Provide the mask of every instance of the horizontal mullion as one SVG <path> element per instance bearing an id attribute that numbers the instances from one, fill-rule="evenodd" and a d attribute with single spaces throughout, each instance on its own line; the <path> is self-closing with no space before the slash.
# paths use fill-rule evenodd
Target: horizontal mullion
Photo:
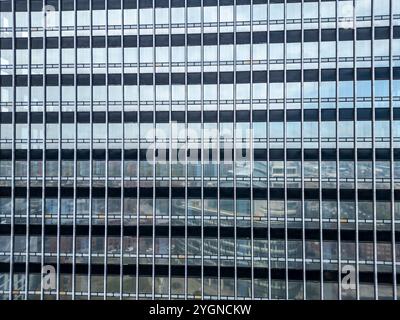
<path id="1" fill-rule="evenodd" d="M 150 264 L 139 264 L 138 272 L 139 276 L 165 276 L 188 277 L 198 277 L 202 276 L 209 277 L 218 277 L 219 273 L 221 278 L 238 278 L 251 279 L 253 274 L 255 279 L 268 279 L 268 268 L 254 267 L 253 269 L 249 267 L 210 266 L 180 265 L 162 265 L 156 264 L 154 267 Z M 303 270 L 291 268 L 286 270 L 284 269 L 275 268 L 271 270 L 271 278 L 282 280 L 286 279 L 286 272 L 290 280 L 303 280 Z M 104 275 L 104 265 L 100 264 L 87 264 L 79 263 L 74 266 L 75 274 L 88 274 L 89 266 L 92 275 Z M 14 273 L 20 273 L 25 272 L 27 266 L 30 273 L 41 273 L 41 263 L 14 263 Z M 337 282 L 339 279 L 339 271 L 324 270 L 323 277 L 325 281 Z M 305 273 L 307 281 L 319 281 L 321 278 L 321 270 L 306 270 Z M 359 278 L 361 283 L 374 283 L 374 273 L 360 271 Z M 378 277 L 379 283 L 386 283 L 391 284 L 393 281 L 393 274 L 385 272 L 379 272 Z M 114 265 L 110 264 L 105 267 L 108 276 L 114 275 L 119 276 L 121 272 L 120 265 Z M 136 264 L 123 265 L 123 275 L 136 275 Z M 71 264 L 61 263 L 58 272 L 61 274 L 71 274 L 73 269 Z M 0 272 L 8 272 L 9 267 L 9 263 L 0 263 Z M 397 278 L 400 279 L 400 274 L 397 274 Z"/>
<path id="2" fill-rule="evenodd" d="M 173 237 L 182 238 L 186 237 L 195 238 L 199 238 L 203 236 L 207 238 L 215 238 L 219 233 L 221 238 L 228 239 L 232 239 L 235 237 L 241 239 L 250 239 L 253 232 L 253 238 L 259 240 L 285 240 L 285 229 L 272 227 L 268 238 L 268 227 L 251 227 L 207 226 L 175 226 L 173 224 L 169 230 L 169 226 L 149 225 L 126 225 L 122 227 L 122 235 L 132 237 L 137 236 L 137 230 L 139 230 L 139 237 Z M 36 224 L 29 224 L 29 236 L 40 236 L 42 233 L 47 236 L 57 236 L 59 234 L 63 236 L 88 236 L 90 231 L 91 236 L 105 236 L 105 226 L 97 224 L 91 226 L 79 224 L 75 226 L 69 225 L 54 225 L 46 224 L 43 231 L 42 225 Z M 287 240 L 303 240 L 303 231 L 305 240 L 321 240 L 321 233 L 319 229 L 307 228 L 305 229 L 288 226 L 287 231 Z M 338 230 L 326 228 L 322 230 L 322 237 L 323 241 L 355 241 L 356 237 L 356 231 L 351 229 L 340 229 L 340 239 Z M 359 230 L 358 235 L 359 241 L 368 242 L 374 242 L 374 230 Z M 388 230 L 377 230 L 377 241 L 382 242 L 392 242 L 392 231 Z M 111 237 L 117 237 L 121 236 L 121 225 L 107 225 L 107 235 Z M 14 234 L 18 236 L 22 235 L 26 235 L 27 228 L 26 224 L 14 224 Z M 11 225 L 3 223 L 0 227 L 0 235 L 9 235 L 11 232 Z M 400 243 L 400 231 L 395 231 L 395 237 Z"/>
<path id="3" fill-rule="evenodd" d="M 154 159 L 157 163 L 162 164 L 167 161 L 181 163 L 197 164 L 198 161 L 211 164 L 228 164 L 236 159 L 246 161 L 250 161 L 250 152 L 249 145 L 245 145 L 234 148 L 231 145 L 220 149 L 218 158 L 218 150 L 214 148 L 205 146 L 203 149 L 193 147 L 187 148 L 184 146 L 179 149 L 165 149 L 161 147 L 155 147 L 156 158 L 148 154 L 148 149 L 119 149 L 115 148 L 103 149 L 98 148 L 94 149 L 29 149 L 15 149 L 14 156 L 16 161 L 26 161 L 28 157 L 32 161 L 44 161 L 74 160 L 76 155 L 77 161 L 88 161 L 92 159 L 96 161 L 106 160 L 106 156 L 109 161 L 147 161 L 151 163 Z M 375 152 L 375 161 L 390 161 L 392 152 L 394 156 L 394 161 L 400 161 L 400 149 L 396 148 L 392 149 L 388 148 L 359 148 L 355 149 L 351 148 L 323 148 L 319 149 L 307 148 L 269 148 L 271 149 L 254 147 L 252 148 L 253 156 L 252 161 L 283 161 L 286 159 L 288 161 L 336 161 L 338 156 L 339 161 L 354 161 L 357 155 L 357 161 L 373 161 Z M 12 149 L 0 149 L 0 161 L 12 161 Z M 178 154 L 183 150 L 187 150 L 187 155 Z M 258 143 L 266 143 L 264 140 Z M 157 142 L 161 145 L 165 142 Z M 177 142 L 176 138 L 171 140 Z M 216 142 L 218 138 L 211 141 Z M 250 139 L 245 139 L 248 143 Z M 258 141 L 253 139 L 253 143 Z"/>
<path id="4" fill-rule="evenodd" d="M 287 30 L 285 39 L 284 31 L 263 31 L 227 33 L 209 33 L 161 35 L 139 35 L 139 42 L 136 35 L 124 35 L 122 39 L 120 35 L 98 36 L 77 36 L 76 44 L 73 36 L 65 36 L 61 37 L 61 48 L 65 49 L 70 48 L 111 48 L 122 47 L 126 48 L 133 47 L 147 47 L 190 46 L 198 46 L 229 45 L 234 44 L 239 45 L 243 44 L 284 43 L 286 38 L 287 43 L 315 42 L 322 41 L 320 42 L 336 41 L 336 29 L 308 29 L 303 31 L 303 38 L 302 35 L 302 30 Z M 373 33 L 371 27 L 365 28 L 356 28 L 357 40 L 372 40 Z M 375 27 L 375 40 L 390 39 L 390 27 L 386 27 Z M 339 41 L 354 41 L 354 34 L 353 30 L 347 29 L 339 29 Z M 46 49 L 55 49 L 59 48 L 60 39 L 57 37 L 45 37 Z M 23 49 L 28 49 L 28 39 L 21 37 L 15 37 L 15 46 L 16 50 Z M 30 49 L 43 49 L 43 43 L 44 41 L 42 37 L 31 37 Z M 0 39 L 0 49 L 12 49 L 12 38 L 4 37 Z M 400 27 L 396 25 L 393 29 L 394 39 L 400 38 Z M 321 33 L 321 39 L 319 39 L 319 30 Z"/>
<path id="5" fill-rule="evenodd" d="M 238 110 L 234 111 L 186 111 L 188 112 L 180 111 L 142 111 L 138 112 L 134 111 L 111 111 L 107 112 L 103 111 L 82 111 L 74 112 L 70 111 L 60 112 L 55 111 L 47 112 L 23 112 L 19 111 L 15 112 L 15 123 L 20 124 L 27 124 L 29 119 L 31 124 L 48 123 L 59 123 L 60 118 L 62 123 L 105 123 L 117 123 L 121 123 L 123 118 L 126 123 L 164 123 L 175 122 L 184 123 L 186 114 L 188 123 L 200 123 L 202 114 L 204 123 L 230 122 L 234 122 L 234 115 L 236 115 L 236 122 L 250 122 L 250 110 Z M 271 110 L 252 110 L 253 122 L 266 122 L 268 118 L 270 122 L 285 122 L 285 113 L 286 115 L 286 122 L 341 121 L 372 121 L 373 115 L 375 115 L 375 121 L 390 121 L 390 108 L 375 108 L 340 109 L 328 108 L 326 109 L 311 109 Z M 0 124 L 11 124 L 13 112 L 0 112 Z M 393 120 L 400 120 L 400 108 L 393 108 Z"/>
<path id="6" fill-rule="evenodd" d="M 37 86 L 75 86 L 90 86 L 121 85 L 123 80 L 124 85 L 166 85 L 175 84 L 179 85 L 222 84 L 270 83 L 299 82 L 315 82 L 319 81 L 326 82 L 335 82 L 338 76 L 340 81 L 353 81 L 356 79 L 359 81 L 372 81 L 373 71 L 371 68 L 342 68 L 338 69 L 324 69 L 286 70 L 254 71 L 236 71 L 206 72 L 170 73 L 140 73 L 138 78 L 137 73 L 114 73 L 106 74 L 100 73 L 92 74 L 78 74 L 76 80 L 73 74 L 61 74 L 61 82 L 58 74 L 48 74 L 44 77 L 40 74 L 30 75 L 30 85 L 34 87 Z M 13 75 L 3 75 L 0 75 L 0 85 L 3 87 L 23 87 L 28 86 L 28 75 L 16 75 L 13 84 Z M 391 68 L 387 67 L 374 67 L 374 80 L 390 80 Z M 400 67 L 392 67 L 393 80 L 400 80 Z"/>
<path id="7" fill-rule="evenodd" d="M 301 200 L 304 193 L 304 200 L 319 200 L 322 194 L 322 200 L 337 200 L 338 193 L 336 189 L 319 189 L 307 188 L 303 189 L 299 188 L 280 188 L 238 187 L 234 188 L 230 187 L 220 187 L 219 190 L 215 187 L 171 187 L 171 193 L 169 187 L 139 187 L 139 195 L 136 187 L 131 188 L 125 187 L 121 193 L 121 187 L 112 188 L 98 187 L 79 187 L 75 190 L 71 187 L 44 187 L 44 194 L 46 198 L 56 198 L 60 192 L 61 197 L 66 199 L 73 198 L 74 194 L 78 198 L 88 198 L 90 195 L 90 190 L 92 198 L 104 198 L 107 191 L 108 198 L 120 198 L 121 196 L 133 198 L 153 198 L 153 194 L 158 198 L 170 198 L 185 199 L 185 190 L 187 190 L 187 197 L 191 199 L 199 199 L 203 193 L 204 199 L 216 199 L 218 192 L 221 199 L 233 199 L 235 194 L 237 199 L 250 199 L 252 194 L 254 200 L 267 200 L 268 194 L 269 193 L 270 200 L 285 200 L 285 193 L 288 200 Z M 377 201 L 391 201 L 392 193 L 390 189 L 379 189 L 375 190 L 369 189 L 339 189 L 340 201 L 353 201 L 357 198 L 360 201 L 371 201 L 375 195 Z M 30 198 L 42 198 L 43 187 L 16 187 L 12 193 L 12 187 L 0 187 L 0 195 L 4 198 L 10 197 L 13 193 L 15 197 L 26 197 L 28 190 Z M 394 190 L 395 201 L 400 201 L 400 190 Z"/>

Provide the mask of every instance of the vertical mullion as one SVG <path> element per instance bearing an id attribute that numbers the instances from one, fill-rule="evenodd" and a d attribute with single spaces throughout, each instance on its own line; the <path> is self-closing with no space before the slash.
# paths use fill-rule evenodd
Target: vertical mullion
<path id="1" fill-rule="evenodd" d="M 306 268 L 305 235 L 305 208 L 304 204 L 305 200 L 304 193 L 305 186 L 304 181 L 304 94 L 304 33 L 304 0 L 302 0 L 301 5 L 301 67 L 301 75 L 302 79 L 301 92 L 301 131 L 300 135 L 301 137 L 301 203 L 302 225 L 302 254 L 303 282 L 303 298 L 305 301 L 307 297 L 306 284 Z"/>
<path id="2" fill-rule="evenodd" d="M 250 134 L 245 138 L 249 140 L 249 148 L 248 152 L 250 153 L 249 157 L 250 163 L 250 213 L 251 249 L 251 298 L 254 299 L 254 284 L 255 280 L 254 273 L 254 202 L 254 198 L 253 194 L 254 190 L 253 183 L 254 158 L 253 133 L 253 69 L 253 36 L 254 32 L 253 27 L 253 0 L 250 0 L 250 109 L 249 130 Z"/>
<path id="3" fill-rule="evenodd" d="M 220 155 L 220 145 L 219 140 L 220 134 L 220 130 L 217 130 L 216 153 L 217 171 L 217 199 L 216 203 L 217 215 L 217 275 L 218 279 L 217 286 L 217 295 L 218 299 L 221 299 L 221 257 L 220 259 L 221 251 L 221 235 L 220 231 L 221 225 L 221 219 L 220 212 L 221 208 L 220 203 L 221 199 L 220 198 L 221 160 Z M 204 140 L 204 95 L 204 67 L 205 63 L 204 58 L 204 50 L 205 52 L 204 43 L 204 0 L 203 0 L 202 17 L 202 31 L 203 35 L 201 40 L 202 42 L 202 57 L 201 61 L 202 86 L 202 113 L 201 118 L 203 137 Z M 219 95 L 220 91 L 219 87 L 220 83 L 217 80 L 217 97 L 218 101 L 217 122 L 217 127 L 219 127 Z M 217 52 L 218 76 L 219 80 L 219 64 L 220 62 L 219 55 Z M 211 159 L 214 160 L 213 152 L 212 150 L 214 143 L 211 143 L 210 149 L 212 154 Z M 204 144 L 203 143 L 201 150 L 202 154 L 204 151 Z M 217 33 L 217 41 L 219 44 L 219 33 Z M 218 20 L 219 18 L 219 11 L 218 13 Z M 218 32 L 219 30 L 219 23 L 218 25 Z M 219 47 L 218 50 L 219 53 Z"/>
<path id="4" fill-rule="evenodd" d="M 61 227 L 61 162 L 62 135 L 60 127 L 61 124 L 62 98 L 62 37 L 61 39 L 62 33 L 61 34 L 62 19 L 61 0 L 58 0 L 58 9 L 59 13 L 58 26 L 58 47 L 59 53 L 58 57 L 59 61 L 58 72 L 59 95 L 58 106 L 59 127 L 58 156 L 58 160 L 57 167 L 58 175 L 57 179 L 58 191 L 57 195 L 58 209 L 57 234 L 58 240 L 57 269 L 57 300 L 61 299 L 60 298 L 60 261 L 61 239 L 60 229 Z M 43 153 L 43 161 L 46 162 L 46 148 L 44 148 Z M 46 113 L 44 113 L 43 122 L 46 128 Z M 44 141 L 48 140 L 47 139 L 46 135 L 44 135 Z"/>
<path id="5" fill-rule="evenodd" d="M 184 172 L 185 170 L 185 194 L 184 198 L 185 206 L 185 231 L 184 235 L 185 239 L 184 243 L 185 251 L 185 278 L 188 278 L 188 257 L 187 259 L 188 251 L 188 227 L 187 229 L 188 221 L 188 205 L 187 207 L 188 200 L 188 196 L 187 181 L 188 177 L 187 170 L 188 172 L 187 158 L 188 150 L 187 152 L 188 146 L 188 128 L 189 130 L 188 123 L 188 75 L 187 77 L 188 71 L 188 1 L 185 1 L 184 23 L 185 27 L 185 54 L 184 52 L 185 61 L 184 65 L 185 71 L 185 167 Z M 203 237 L 203 232 L 204 218 L 202 218 L 202 235 Z M 172 193 L 171 195 L 172 199 Z"/>
<path id="6" fill-rule="evenodd" d="M 16 85 L 15 87 L 16 79 L 16 46 L 15 42 L 16 38 L 16 22 L 15 5 L 14 1 L 11 1 L 12 21 L 12 56 L 13 62 L 12 77 L 12 103 L 11 107 L 12 111 L 12 122 L 13 126 L 12 141 L 12 161 L 11 202 L 11 216 L 10 247 L 10 251 L 9 282 L 9 300 L 13 299 L 12 291 L 13 292 L 14 256 L 14 242 L 15 204 L 15 169 L 16 135 L 16 114 L 15 110 L 16 100 Z M 30 24 L 28 28 L 30 31 Z M 30 101 L 28 101 L 29 106 Z M 43 257 L 43 250 L 42 255 Z"/>
<path id="7" fill-rule="evenodd" d="M 78 56 L 77 33 L 77 26 L 78 22 L 77 15 L 77 4 L 78 3 L 74 2 L 74 64 L 74 126 L 74 148 L 73 171 L 73 183 L 74 189 L 73 210 L 73 230 L 72 239 L 73 243 L 72 254 L 73 254 L 72 261 L 72 300 L 76 299 L 75 298 L 76 290 L 76 231 L 77 209 L 78 209 L 77 202 L 77 172 L 78 136 L 78 120 L 77 122 L 78 97 L 77 66 L 78 62 L 77 60 Z M 60 128 L 62 128 L 62 117 L 59 116 Z M 63 155 L 59 154 L 60 161 L 62 161 L 62 156 Z M 60 113 L 62 110 L 60 107 Z"/>
<path id="8" fill-rule="evenodd" d="M 342 289 L 341 282 L 341 227 L 341 222 L 340 215 L 341 217 L 340 198 L 340 189 L 341 185 L 340 180 L 340 162 L 339 149 L 340 145 L 339 136 L 339 113 L 339 84 L 339 71 L 338 73 L 339 65 L 339 1 L 337 1 L 335 6 L 336 12 L 336 59 L 336 89 L 335 93 L 336 99 L 336 130 L 337 134 L 336 145 L 336 165 L 337 187 L 338 209 L 337 229 L 338 235 L 338 243 L 337 241 L 338 249 L 338 299 L 341 300 L 341 293 Z"/>
<path id="9" fill-rule="evenodd" d="M 90 84 L 90 137 L 89 160 L 89 221 L 88 250 L 88 299 L 91 299 L 91 272 L 92 250 L 92 237 L 93 203 L 93 141 L 93 15 L 91 13 L 90 17 Z M 92 1 L 90 1 L 89 8 L 90 14 L 92 11 Z"/>
<path id="10" fill-rule="evenodd" d="M 356 46 L 357 36 L 356 28 L 355 27 L 356 23 L 355 0 L 353 0 L 353 14 L 352 19 L 354 35 L 353 46 L 353 67 L 354 71 L 353 92 L 353 98 L 354 120 L 354 140 L 355 160 L 354 164 L 355 172 L 354 171 L 355 183 L 354 187 L 355 193 L 355 197 L 356 209 L 355 213 L 356 223 L 355 229 L 356 229 L 356 284 L 356 299 L 360 299 L 359 280 L 359 269 L 360 271 L 359 262 L 359 225 L 358 202 L 358 156 L 357 151 L 358 147 L 357 138 L 356 120 L 357 114 L 357 58 Z M 341 255 L 341 249 L 340 252 Z M 341 268 L 340 271 L 341 274 Z"/>
<path id="11" fill-rule="evenodd" d="M 46 169 L 46 165 L 45 161 L 42 161 L 42 224 L 42 258 L 41 269 L 42 271 L 44 266 L 45 260 L 45 246 L 44 244 L 45 240 L 45 236 L 44 232 L 45 226 L 46 205 L 45 190 L 46 185 L 45 181 L 46 176 L 45 173 Z M 46 13 L 42 12 L 44 21 L 42 29 L 43 33 L 43 63 L 42 74 L 43 96 L 43 113 L 45 114 L 47 109 L 46 100 L 46 58 L 47 54 L 46 43 L 46 30 L 47 24 L 45 18 L 45 14 Z M 57 257 L 59 253 L 58 229 L 57 225 Z M 56 279 L 56 288 L 58 293 L 58 274 L 59 270 L 56 270 L 57 274 Z M 46 135 L 45 124 L 43 124 L 43 137 L 47 136 Z M 44 293 L 43 282 L 42 285 L 42 299 L 44 299 Z M 44 139 L 43 144 L 43 150 L 47 149 L 46 148 L 46 143 Z M 51 221 L 54 214 L 55 213 L 51 212 L 49 214 Z M 45 9 L 45 0 L 42 1 L 43 7 Z M 29 193 L 29 183 L 27 186 L 27 193 Z M 60 207 L 57 207 L 57 211 L 59 212 Z M 30 160 L 27 165 L 30 166 Z M 26 153 L 29 154 L 30 150 Z M 28 155 L 28 159 L 30 158 Z"/>
<path id="12" fill-rule="evenodd" d="M 30 252 L 29 248 L 30 242 L 30 202 L 31 202 L 29 193 L 27 191 L 26 200 L 27 198 L 26 217 L 26 249 L 25 284 L 25 299 L 29 299 L 29 268 Z M 28 110 L 30 110 L 31 100 L 31 76 L 30 78 L 31 72 L 31 29 L 30 0 L 27 3 L 28 27 L 28 74 L 27 78 L 28 88 Z M 27 179 L 26 183 L 28 187 L 30 183 L 30 165 L 27 165 Z M 30 149 L 30 114 L 28 117 L 28 134 L 29 140 L 28 145 L 28 149 Z M 27 163 L 30 163 L 30 157 L 27 151 Z M 14 109 L 16 104 L 15 103 L 13 109 Z M 14 64 L 16 63 L 14 60 Z"/>
<path id="13" fill-rule="evenodd" d="M 152 299 L 155 299 L 155 281 L 156 277 L 155 266 L 155 239 L 156 235 L 155 231 L 156 219 L 156 180 L 157 176 L 156 169 L 156 155 L 157 145 L 156 124 L 157 102 L 156 75 L 156 68 L 155 64 L 156 60 L 156 46 L 155 42 L 156 36 L 155 27 L 156 29 L 155 22 L 156 17 L 155 14 L 155 0 L 151 2 L 153 6 L 152 12 L 153 18 L 153 33 L 152 31 L 153 45 L 152 49 L 153 51 L 153 142 L 154 150 L 152 150 L 153 154 L 153 195 L 152 204 L 153 202 L 152 211 L 152 217 L 153 215 L 152 224 L 152 286 Z"/>
<path id="14" fill-rule="evenodd" d="M 205 183 L 204 185 L 205 173 L 205 164 L 209 159 L 205 159 L 205 155 L 209 155 L 210 149 L 208 149 L 206 153 L 204 148 L 205 144 L 204 142 L 205 138 L 205 130 L 203 130 L 202 134 L 202 138 L 201 157 L 202 161 L 201 168 L 202 166 L 201 175 L 201 298 L 204 299 L 204 216 L 205 212 L 204 207 L 205 207 L 204 193 Z M 219 57 L 220 49 L 217 45 L 217 95 L 218 93 L 217 102 L 218 115 L 219 111 L 220 102 L 219 95 L 220 91 L 219 84 Z M 220 28 L 219 24 L 220 18 L 220 5 L 218 1 L 217 6 L 217 41 L 219 44 L 219 38 Z M 201 42 L 203 54 L 202 67 L 202 76 L 204 81 L 204 41 L 204 37 L 201 37 Z M 205 18 L 204 9 L 205 4 L 203 0 L 202 21 L 202 33 L 204 33 L 204 16 Z M 219 191 L 217 187 L 217 202 L 219 197 Z M 211 169 L 213 164 L 213 157 L 211 157 Z M 204 104 L 204 96 L 202 95 L 203 102 Z M 204 129 L 204 122 L 202 126 Z M 219 135 L 217 139 L 219 142 Z M 204 106 L 202 106 L 202 107 L 204 111 Z M 216 183 L 219 185 L 219 182 Z M 212 142 L 211 145 L 212 148 Z M 217 163 L 218 166 L 218 160 Z"/>
<path id="15" fill-rule="evenodd" d="M 322 42 L 321 33 L 321 0 L 319 0 L 318 3 L 318 178 L 319 200 L 319 229 L 320 241 L 320 294 L 321 300 L 324 300 L 324 268 L 323 245 L 323 228 L 322 195 L 322 183 L 321 170 L 322 154 L 321 129 L 322 125 L 321 108 L 321 52 L 321 40 Z"/>
<path id="16" fill-rule="evenodd" d="M 170 121 L 169 130 L 169 134 L 168 171 L 169 178 L 168 187 L 168 194 L 170 195 L 168 201 L 168 254 L 168 280 L 169 284 L 168 289 L 168 299 L 171 299 L 172 275 L 171 257 L 171 253 L 172 229 L 172 162 L 176 159 L 172 159 L 173 133 L 174 133 L 172 119 L 172 26 L 171 28 L 172 20 L 172 3 L 173 2 L 169 1 L 168 10 L 168 32 L 169 36 L 168 59 L 169 89 L 169 117 Z M 185 299 L 187 298 L 186 285 L 187 277 L 185 277 L 184 291 Z"/>
<path id="17" fill-rule="evenodd" d="M 105 144 L 106 148 L 105 153 L 105 209 L 104 228 L 105 232 L 104 237 L 104 279 L 103 277 L 104 285 L 103 297 L 105 301 L 107 298 L 107 276 L 108 248 L 108 224 L 109 202 L 108 189 L 109 175 L 108 171 L 109 165 L 109 122 L 108 118 L 109 104 L 109 84 L 108 80 L 109 68 L 109 60 L 108 53 L 109 55 L 108 42 L 108 1 L 105 1 L 105 40 L 106 62 L 105 88 L 106 92 L 106 119 L 105 123 L 106 127 L 106 140 Z"/>
<path id="18" fill-rule="evenodd" d="M 394 0 L 390 0 L 389 7 L 390 5 L 390 26 L 389 49 L 389 53 L 390 83 L 389 88 L 390 92 L 389 96 L 390 110 L 390 169 L 390 175 L 391 179 L 390 183 L 391 195 L 391 215 L 392 221 L 391 225 L 392 231 L 392 262 L 393 284 L 393 300 L 397 300 L 397 277 L 396 254 L 396 234 L 395 230 L 396 226 L 395 222 L 396 218 L 395 213 L 395 198 L 394 167 L 394 136 L 393 132 L 394 128 L 393 102 L 392 104 L 393 98 L 393 46 L 392 39 L 394 39 L 393 14 L 393 2 Z"/>
<path id="19" fill-rule="evenodd" d="M 267 180 L 267 229 L 268 251 L 268 298 L 270 301 L 272 297 L 271 280 L 271 229 L 270 198 L 270 151 L 270 116 L 269 118 L 270 110 L 270 83 L 269 79 L 270 63 L 270 50 L 269 46 L 270 40 L 270 0 L 267 0 L 267 38 L 266 55 L 267 63 L 266 67 L 267 71 L 267 115 L 266 124 L 267 148 L 267 166 L 266 170 Z"/>
<path id="20" fill-rule="evenodd" d="M 137 24 L 136 26 L 137 36 L 136 35 L 137 42 L 136 46 L 137 50 L 137 98 L 137 126 L 138 130 L 137 153 L 137 180 L 136 207 L 137 212 L 136 245 L 136 299 L 139 299 L 139 245 L 139 235 L 140 213 L 140 147 L 141 143 L 140 116 L 140 99 L 141 95 L 140 84 L 140 47 L 139 43 L 140 29 L 140 18 L 139 1 L 137 1 L 136 9 L 137 19 L 136 18 Z"/>
<path id="21" fill-rule="evenodd" d="M 375 174 L 376 164 L 375 141 L 375 67 L 374 48 L 375 32 L 374 23 L 375 19 L 374 14 L 374 0 L 371 0 L 371 28 L 372 32 L 371 49 L 371 61 L 372 79 L 371 86 L 372 120 L 372 154 L 373 158 L 372 163 L 372 174 L 373 204 L 373 226 L 374 258 L 374 293 L 375 299 L 378 299 L 378 285 L 377 246 L 377 232 L 376 209 L 376 181 Z"/>
<path id="22" fill-rule="evenodd" d="M 121 194 L 120 203 L 121 207 L 120 214 L 120 260 L 120 277 L 119 281 L 120 295 L 120 300 L 122 300 L 124 296 L 123 278 L 124 276 L 124 218 L 125 204 L 124 200 L 125 198 L 124 191 L 125 179 L 124 175 L 125 171 L 125 92 L 124 85 L 125 87 L 124 78 L 125 65 L 124 42 L 124 33 L 125 29 L 124 20 L 124 1 L 120 0 L 121 10 L 121 84 L 122 90 L 121 113 L 121 126 L 122 130 L 121 145 L 121 161 L 120 165 L 121 169 L 121 181 L 120 179 L 121 187 Z"/>
<path id="23" fill-rule="evenodd" d="M 220 193 L 221 173 L 220 169 L 221 163 L 220 140 L 221 134 L 219 118 L 220 110 L 221 107 L 220 96 L 221 91 L 219 78 L 220 64 L 220 58 L 221 50 L 219 42 L 220 42 L 219 7 L 217 7 L 218 12 L 217 15 L 217 62 L 217 107 L 217 142 L 216 140 L 217 148 L 217 214 L 218 227 L 217 234 L 217 249 L 218 259 L 217 263 L 218 273 L 218 281 L 217 290 L 218 298 L 221 299 L 221 260 L 220 256 L 221 252 L 221 231 L 220 227 L 221 219 L 220 208 L 221 210 L 220 202 L 221 197 Z M 202 45 L 202 56 L 201 73 L 203 77 L 203 84 L 204 82 L 204 37 L 201 37 Z M 202 115 L 202 124 L 203 132 L 205 132 L 204 127 L 204 83 L 202 86 L 202 106 L 203 110 Z M 204 35 L 204 7 L 203 7 L 202 14 L 202 32 Z M 203 145 L 201 149 L 202 154 L 205 150 Z M 211 142 L 211 149 L 213 145 Z M 213 159 L 212 155 L 211 157 L 212 161 Z M 204 6 L 204 0 L 203 1 L 203 6 Z"/>
<path id="24" fill-rule="evenodd" d="M 283 26 L 283 87 L 284 94 L 283 107 L 283 151 L 284 163 L 283 167 L 284 179 L 283 183 L 284 195 L 284 243 L 285 265 L 285 297 L 287 300 L 289 296 L 288 287 L 289 280 L 288 273 L 288 246 L 287 205 L 287 116 L 286 118 L 287 110 L 287 64 L 286 66 L 287 58 L 287 5 L 288 4 L 284 3 L 283 8 L 283 15 L 284 19 Z"/>
<path id="25" fill-rule="evenodd" d="M 237 263 L 237 179 L 236 164 L 237 154 L 238 150 L 236 148 L 236 117 L 237 99 L 236 101 L 237 93 L 237 53 L 237 16 L 237 0 L 232 0 L 234 1 L 233 8 L 233 32 L 234 36 L 233 43 L 234 41 L 233 48 L 234 52 L 233 53 L 233 137 L 232 135 L 233 143 L 233 187 L 234 209 L 234 296 L 237 300 L 237 284 L 238 280 Z"/>
<path id="26" fill-rule="evenodd" d="M 203 225 L 204 207 L 204 183 L 205 155 L 206 153 L 204 149 L 204 141 L 205 139 L 204 134 L 204 130 L 202 130 L 201 135 L 201 151 L 200 149 L 201 156 L 201 160 L 200 164 L 201 168 L 201 176 L 200 201 L 201 205 L 200 209 L 201 215 L 201 272 L 201 298 L 204 299 L 204 294 L 203 296 L 204 288 L 204 284 L 203 286 L 204 278 L 203 274 L 204 256 L 204 240 L 203 235 L 204 237 L 203 229 L 204 223 Z M 201 43 L 202 47 L 203 62 L 201 67 L 202 69 L 202 79 L 204 82 L 204 42 L 202 36 Z M 200 31 L 204 32 L 204 0 L 202 0 L 202 8 L 201 12 L 202 30 Z M 217 21 L 219 21 L 219 6 L 217 3 Z M 188 45 L 187 40 L 187 36 L 185 36 L 185 48 Z M 217 30 L 217 38 L 219 38 L 219 24 Z M 219 109 L 219 95 L 218 96 L 218 100 L 217 104 Z M 217 89 L 218 95 L 219 93 L 219 87 L 217 84 Z M 187 115 L 184 122 L 187 123 Z M 204 122 L 201 127 L 204 128 Z M 217 53 L 217 60 L 218 56 L 219 51 Z"/>

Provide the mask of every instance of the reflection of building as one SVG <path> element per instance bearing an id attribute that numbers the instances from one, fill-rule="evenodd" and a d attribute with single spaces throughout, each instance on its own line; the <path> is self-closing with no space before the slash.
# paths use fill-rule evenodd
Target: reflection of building
<path id="1" fill-rule="evenodd" d="M 397 298 L 396 275 L 397 220 L 400 210 L 397 188 L 399 181 L 399 72 L 396 62 L 400 57 L 397 1 L 355 1 L 356 29 L 343 26 L 343 1 L 192 0 L 180 1 L 139 0 L 51 1 L 58 16 L 52 29 L 41 25 L 43 1 L 0 0 L 0 299 L 95 298 L 221 298 L 338 299 L 342 265 L 355 265 L 360 272 L 357 294 L 342 292 L 342 298 Z M 48 293 L 41 290 L 40 271 L 46 264 L 57 265 L 58 288 Z M 157 159 L 165 150 L 166 162 Z"/>

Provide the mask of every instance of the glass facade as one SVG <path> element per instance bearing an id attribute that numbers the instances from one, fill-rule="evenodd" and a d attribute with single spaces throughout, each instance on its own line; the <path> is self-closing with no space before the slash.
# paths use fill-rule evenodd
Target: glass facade
<path id="1" fill-rule="evenodd" d="M 399 291 L 397 266 L 400 259 L 400 0 L 1 0 L 0 11 L 0 300 L 18 299 L 397 299 Z"/>

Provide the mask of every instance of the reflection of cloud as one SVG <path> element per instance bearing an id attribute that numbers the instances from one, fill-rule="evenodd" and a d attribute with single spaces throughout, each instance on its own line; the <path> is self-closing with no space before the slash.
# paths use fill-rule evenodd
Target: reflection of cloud
<path id="1" fill-rule="evenodd" d="M 5 17 L 1 17 L 1 22 L 0 26 L 5 28 L 9 27 L 9 20 Z"/>
<path id="2" fill-rule="evenodd" d="M 58 26 L 58 12 L 56 12 L 56 8 L 54 6 L 50 5 L 46 5 L 43 9 L 44 16 L 43 27 L 45 28 L 49 28 Z"/>
<path id="3" fill-rule="evenodd" d="M 239 21 L 249 21 L 250 19 L 250 6 L 238 6 L 236 12 L 236 19 Z"/>
<path id="4" fill-rule="evenodd" d="M 345 3 L 339 6 L 339 17 L 353 17 L 354 12 L 354 8 L 352 4 L 348 3 Z"/>
<path id="5" fill-rule="evenodd" d="M 354 21 L 353 17 L 354 13 L 354 9 L 353 5 L 349 3 L 344 3 L 346 4 L 340 4 L 339 7 L 339 11 L 338 15 L 340 19 L 339 23 L 339 27 L 345 29 L 350 29 L 354 28 Z"/>
<path id="6" fill-rule="evenodd" d="M 356 9 L 357 15 L 362 15 L 362 16 L 366 15 L 370 15 L 371 11 L 371 1 L 369 0 L 357 0 L 356 3 Z"/>

